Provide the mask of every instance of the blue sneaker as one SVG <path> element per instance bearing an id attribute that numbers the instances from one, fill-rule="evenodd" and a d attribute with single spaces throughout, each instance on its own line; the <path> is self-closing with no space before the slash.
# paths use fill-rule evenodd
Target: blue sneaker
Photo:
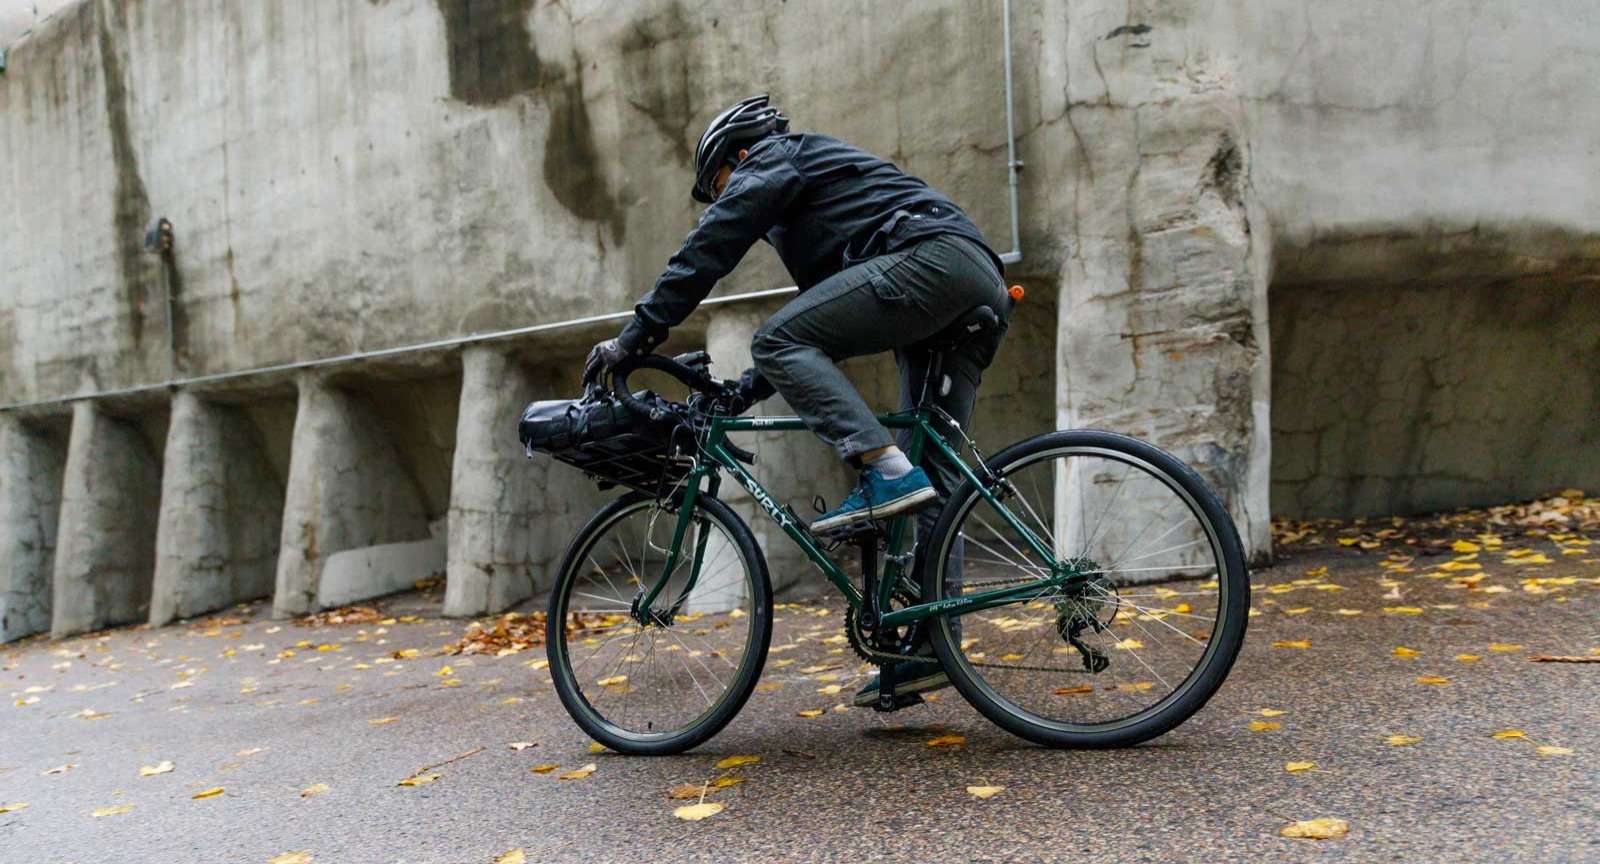
<path id="1" fill-rule="evenodd" d="M 823 534 L 862 522 L 887 518 L 920 509 L 933 502 L 938 494 L 923 469 L 916 467 L 906 474 L 893 480 L 885 478 L 876 470 L 868 466 L 862 473 L 860 482 L 840 506 L 825 513 L 811 524 L 810 529 L 813 534 Z"/>

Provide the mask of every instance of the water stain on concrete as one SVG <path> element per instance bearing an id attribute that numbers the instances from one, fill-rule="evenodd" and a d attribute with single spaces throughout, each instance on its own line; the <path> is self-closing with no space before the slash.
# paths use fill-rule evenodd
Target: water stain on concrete
<path id="1" fill-rule="evenodd" d="M 696 30 L 679 3 L 673 3 L 660 14 L 636 20 L 620 40 L 625 99 L 634 109 L 645 115 L 673 148 L 680 164 L 687 166 L 692 162 L 690 127 L 696 117 L 690 97 L 693 91 L 689 62 Z"/>
<path id="2" fill-rule="evenodd" d="M 144 306 L 147 294 L 142 247 L 144 228 L 150 214 L 148 195 L 139 172 L 136 154 L 133 147 L 127 108 L 128 95 L 116 42 L 127 32 L 121 4 L 103 0 L 95 5 L 95 18 L 109 136 L 116 177 L 113 212 L 113 235 L 133 341 L 136 345 L 141 341 L 145 322 Z"/>
<path id="3" fill-rule="evenodd" d="M 626 217 L 609 186 L 601 167 L 601 155 L 595 139 L 587 106 L 583 98 L 582 69 L 579 65 L 571 82 L 565 82 L 551 94 L 551 112 L 543 162 L 543 178 L 559 202 L 573 214 L 587 220 L 609 223 L 616 241 L 619 245 L 625 237 Z"/>
<path id="4" fill-rule="evenodd" d="M 541 60 L 528 21 L 533 0 L 436 0 L 445 23 L 451 98 L 473 106 L 492 106 L 524 93 L 541 93 L 549 100 L 550 120 L 543 163 L 543 178 L 561 205 L 580 218 L 609 224 L 618 243 L 625 234 L 625 216 L 606 180 L 583 92 L 582 65 L 576 62 L 570 78 L 561 66 Z"/>
<path id="5" fill-rule="evenodd" d="M 436 0 L 445 23 L 451 96 L 460 101 L 475 105 L 494 105 L 518 93 L 537 89 L 541 82 L 541 63 L 527 22 L 533 0 Z"/>

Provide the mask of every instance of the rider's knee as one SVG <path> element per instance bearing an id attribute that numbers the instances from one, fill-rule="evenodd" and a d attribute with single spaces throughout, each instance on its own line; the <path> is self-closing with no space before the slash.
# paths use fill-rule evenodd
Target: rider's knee
<path id="1" fill-rule="evenodd" d="M 763 324 L 753 335 L 751 343 L 752 360 L 756 368 L 765 374 L 776 366 L 778 357 L 788 342 L 778 334 L 778 329 Z"/>

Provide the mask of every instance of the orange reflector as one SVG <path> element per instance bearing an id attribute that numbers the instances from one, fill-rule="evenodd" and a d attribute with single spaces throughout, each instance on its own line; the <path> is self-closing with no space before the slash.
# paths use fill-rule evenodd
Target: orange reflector
<path id="1" fill-rule="evenodd" d="M 1008 290 L 1008 294 L 1014 302 L 1019 301 L 1022 299 L 1025 293 L 1024 288 L 1020 285 L 1012 285 Z"/>

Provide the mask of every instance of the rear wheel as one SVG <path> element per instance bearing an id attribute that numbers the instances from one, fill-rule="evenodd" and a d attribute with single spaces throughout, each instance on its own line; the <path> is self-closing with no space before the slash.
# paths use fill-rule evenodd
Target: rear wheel
<path id="1" fill-rule="evenodd" d="M 1248 577 L 1238 533 L 1219 500 L 1196 473 L 1174 457 L 1144 442 L 1107 432 L 1076 430 L 1038 436 L 1009 447 L 987 463 L 1001 482 L 993 488 L 1004 507 L 1053 552 L 1047 561 L 968 482 L 954 492 L 932 534 L 932 563 L 922 576 L 925 602 L 959 597 L 1042 579 L 1069 568 L 1088 578 L 1030 601 L 930 620 L 932 645 L 957 688 L 988 719 L 1025 739 L 1055 747 L 1109 747 L 1135 744 L 1167 732 L 1199 710 L 1222 683 L 1242 643 L 1248 612 Z"/>
<path id="2" fill-rule="evenodd" d="M 643 624 L 631 613 L 642 585 L 653 585 L 665 566 L 677 520 L 677 504 L 634 493 L 612 502 L 597 513 L 569 547 L 551 597 L 547 622 L 547 651 L 554 687 L 570 715 L 593 739 L 618 752 L 641 755 L 677 754 L 700 744 L 719 732 L 748 700 L 762 669 L 770 641 L 772 605 L 766 564 L 748 527 L 719 499 L 701 494 L 672 573 Z M 684 590 L 697 563 L 700 570 L 692 588 Z"/>

